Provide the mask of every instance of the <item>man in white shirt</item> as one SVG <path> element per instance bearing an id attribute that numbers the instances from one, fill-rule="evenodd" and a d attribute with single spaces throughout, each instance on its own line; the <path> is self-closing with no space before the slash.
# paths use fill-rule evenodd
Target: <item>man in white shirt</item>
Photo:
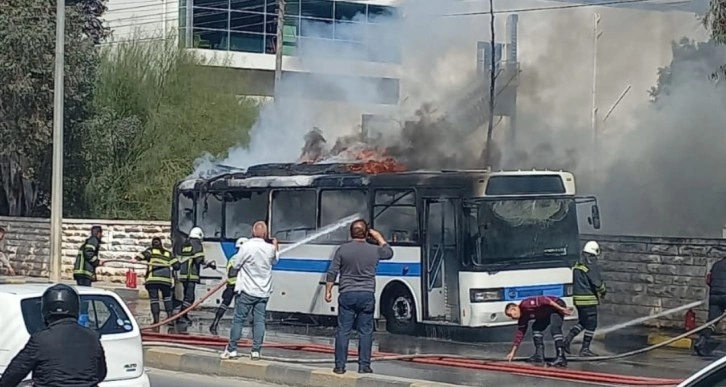
<path id="1" fill-rule="evenodd" d="M 254 360 L 259 359 L 265 332 L 265 319 L 267 303 L 272 293 L 272 267 L 279 260 L 278 243 L 275 238 L 269 244 L 267 240 L 268 234 L 267 225 L 262 221 L 258 221 L 253 225 L 252 238 L 242 245 L 233 258 L 232 266 L 238 270 L 237 279 L 235 286 L 236 302 L 229 342 L 221 356 L 224 360 L 237 357 L 237 345 L 242 333 L 242 326 L 251 311 L 253 316 L 253 343 L 250 357 Z"/>

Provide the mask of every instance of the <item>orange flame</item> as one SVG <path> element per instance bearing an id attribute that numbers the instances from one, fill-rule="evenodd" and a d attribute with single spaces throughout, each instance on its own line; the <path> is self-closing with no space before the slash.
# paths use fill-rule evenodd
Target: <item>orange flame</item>
<path id="1" fill-rule="evenodd" d="M 352 172 L 370 174 L 391 173 L 407 171 L 405 167 L 397 162 L 394 158 L 386 156 L 385 152 L 380 151 L 376 149 L 366 149 L 359 152 L 355 155 L 355 158 L 363 163 L 351 165 L 348 169 Z"/>

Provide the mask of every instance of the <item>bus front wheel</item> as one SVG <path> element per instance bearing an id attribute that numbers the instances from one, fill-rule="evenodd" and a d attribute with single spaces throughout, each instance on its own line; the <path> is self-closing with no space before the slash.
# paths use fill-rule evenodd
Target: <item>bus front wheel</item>
<path id="1" fill-rule="evenodd" d="M 389 333 L 398 334 L 412 335 L 416 333 L 418 328 L 416 321 L 416 307 L 411 293 L 404 287 L 399 285 L 390 289 L 385 293 L 384 302 L 385 307 L 384 312 L 384 316 L 386 320 L 386 328 Z"/>

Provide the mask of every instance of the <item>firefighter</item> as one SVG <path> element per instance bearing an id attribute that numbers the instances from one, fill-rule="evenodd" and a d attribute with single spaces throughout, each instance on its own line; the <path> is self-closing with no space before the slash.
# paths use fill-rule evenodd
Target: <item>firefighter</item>
<path id="1" fill-rule="evenodd" d="M 160 310 L 159 293 L 161 293 L 165 311 L 168 319 L 172 317 L 174 308 L 172 299 L 173 273 L 174 270 L 179 270 L 180 266 L 177 259 L 173 257 L 172 253 L 164 248 L 159 237 L 153 238 L 151 247 L 140 253 L 134 259 L 148 262 L 148 267 L 145 276 L 145 287 L 148 291 L 152 316 L 154 325 L 160 321 Z"/>
<path id="2" fill-rule="evenodd" d="M 237 277 L 238 269 L 233 268 L 234 259 L 230 258 L 227 264 L 227 279 L 226 281 L 227 285 L 222 295 L 222 301 L 216 312 L 215 317 L 209 329 L 210 333 L 214 335 L 218 335 L 218 327 L 219 323 L 229 307 L 235 296 L 235 286 Z M 236 247 L 239 252 L 240 247 L 249 239 L 244 237 L 238 239 L 236 242 Z"/>
<path id="3" fill-rule="evenodd" d="M 588 241 L 585 245 L 578 261 L 573 268 L 573 302 L 577 309 L 579 320 L 577 324 L 573 326 L 565 339 L 565 350 L 569 355 L 572 340 L 584 329 L 584 336 L 579 356 L 584 357 L 598 356 L 589 349 L 597 326 L 598 314 L 598 305 L 606 293 L 606 286 L 602 279 L 595 260 L 600 256 L 601 252 L 599 245 L 596 241 Z"/>
<path id="4" fill-rule="evenodd" d="M 96 280 L 96 269 L 101 263 L 98 256 L 102 237 L 102 230 L 101 226 L 93 226 L 91 229 L 91 236 L 85 240 L 79 249 L 75 261 L 73 275 L 78 286 L 91 286 Z"/>
<path id="5" fill-rule="evenodd" d="M 98 386 L 107 376 L 106 358 L 98 332 L 78 324 L 80 304 L 78 293 L 70 286 L 63 284 L 58 284 L 50 287 L 43 293 L 40 303 L 41 314 L 45 325 L 43 329 L 32 334 L 25 346 L 12 360 L 0 377 L 0 387 L 17 387 L 27 375 L 32 373 L 33 385 L 46 387 L 75 386 Z"/>
<path id="6" fill-rule="evenodd" d="M 708 309 L 708 321 L 712 321 L 726 312 L 726 257 L 714 263 L 706 277 L 706 282 L 709 288 Z M 713 325 L 705 329 L 700 333 L 699 337 L 694 345 L 695 352 L 700 356 L 707 356 L 710 354 L 706 349 L 706 345 L 709 339 L 714 332 L 715 328 Z"/>
<path id="7" fill-rule="evenodd" d="M 190 232 L 188 238 L 182 247 L 179 272 L 184 294 L 183 303 L 181 307 L 182 310 L 188 309 L 194 303 L 195 299 L 196 286 L 200 281 L 200 274 L 202 266 L 216 269 L 216 264 L 214 261 L 206 262 L 202 243 L 203 231 L 198 227 L 194 227 Z M 192 323 L 186 312 L 180 317 L 187 323 Z"/>
<path id="8" fill-rule="evenodd" d="M 514 339 L 512 348 L 506 359 L 511 362 L 528 328 L 529 320 L 534 320 L 532 327 L 532 334 L 536 353 L 527 360 L 533 363 L 544 363 L 544 330 L 549 326 L 556 348 L 556 357 L 551 366 L 563 367 L 568 364 L 565 356 L 562 329 L 564 317 L 572 313 L 563 300 L 552 296 L 537 296 L 523 299 L 520 304 L 510 303 L 505 306 L 505 314 L 512 319 L 518 320 L 518 329 Z"/>

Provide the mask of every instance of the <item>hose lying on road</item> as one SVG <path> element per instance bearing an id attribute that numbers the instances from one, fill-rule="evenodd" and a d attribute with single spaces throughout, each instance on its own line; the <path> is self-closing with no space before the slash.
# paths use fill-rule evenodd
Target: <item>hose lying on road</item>
<path id="1" fill-rule="evenodd" d="M 433 354 L 400 355 L 390 354 L 373 354 L 372 361 L 391 361 L 400 360 L 429 365 L 458 368 L 481 371 L 487 371 L 504 372 L 517 375 L 562 380 L 582 382 L 592 384 L 636 386 L 667 386 L 679 384 L 680 380 L 643 377 L 556 368 L 546 368 L 502 363 L 500 357 L 494 361 L 483 362 L 466 356 L 442 354 L 437 355 Z M 171 340 L 160 341 L 153 340 L 145 341 L 144 345 L 148 347 L 166 347 L 211 353 L 218 355 L 219 351 L 203 346 L 198 338 L 186 338 L 188 342 L 194 343 L 196 341 L 195 345 L 176 343 Z M 263 360 L 302 364 L 314 364 L 333 363 L 333 358 L 321 359 L 296 359 L 265 356 Z M 332 353 L 332 349 L 319 346 L 302 344 L 295 346 L 302 351 L 308 351 Z M 292 347 L 293 345 L 270 344 L 265 347 L 279 348 Z M 220 345 L 224 340 L 215 338 L 207 341 Z M 355 357 L 349 357 L 349 361 L 356 361 Z"/>
<path id="2" fill-rule="evenodd" d="M 620 359 L 634 356 L 652 351 L 663 347 L 701 331 L 725 318 L 726 314 L 720 316 L 704 324 L 680 335 L 660 343 L 624 353 L 604 356 L 590 357 L 585 357 L 573 356 L 566 358 L 571 362 L 581 362 L 604 361 Z M 383 356 L 374 358 L 371 360 L 378 361 L 409 360 L 417 358 L 440 358 L 463 359 L 479 361 L 498 362 L 507 361 L 503 356 L 467 356 L 437 353 L 439 354 L 412 354 Z M 291 363 L 306 364 L 311 364 L 330 363 L 331 359 L 278 358 L 266 357 L 267 360 Z M 163 335 L 166 336 L 176 336 L 182 341 L 186 340 L 195 341 L 195 343 L 208 343 L 209 346 L 219 346 L 223 345 L 224 341 L 217 338 L 200 336 L 195 336 L 194 338 L 175 335 Z M 170 346 L 189 349 L 200 348 L 196 346 L 170 342 L 145 341 L 143 345 L 154 346 Z M 272 348 L 276 347 L 283 348 L 296 346 L 291 344 L 272 344 Z M 513 360 L 519 362 L 526 361 L 529 357 L 518 357 Z M 349 357 L 348 362 L 357 362 L 357 357 Z M 216 350 L 210 350 L 213 352 L 220 352 Z"/>

